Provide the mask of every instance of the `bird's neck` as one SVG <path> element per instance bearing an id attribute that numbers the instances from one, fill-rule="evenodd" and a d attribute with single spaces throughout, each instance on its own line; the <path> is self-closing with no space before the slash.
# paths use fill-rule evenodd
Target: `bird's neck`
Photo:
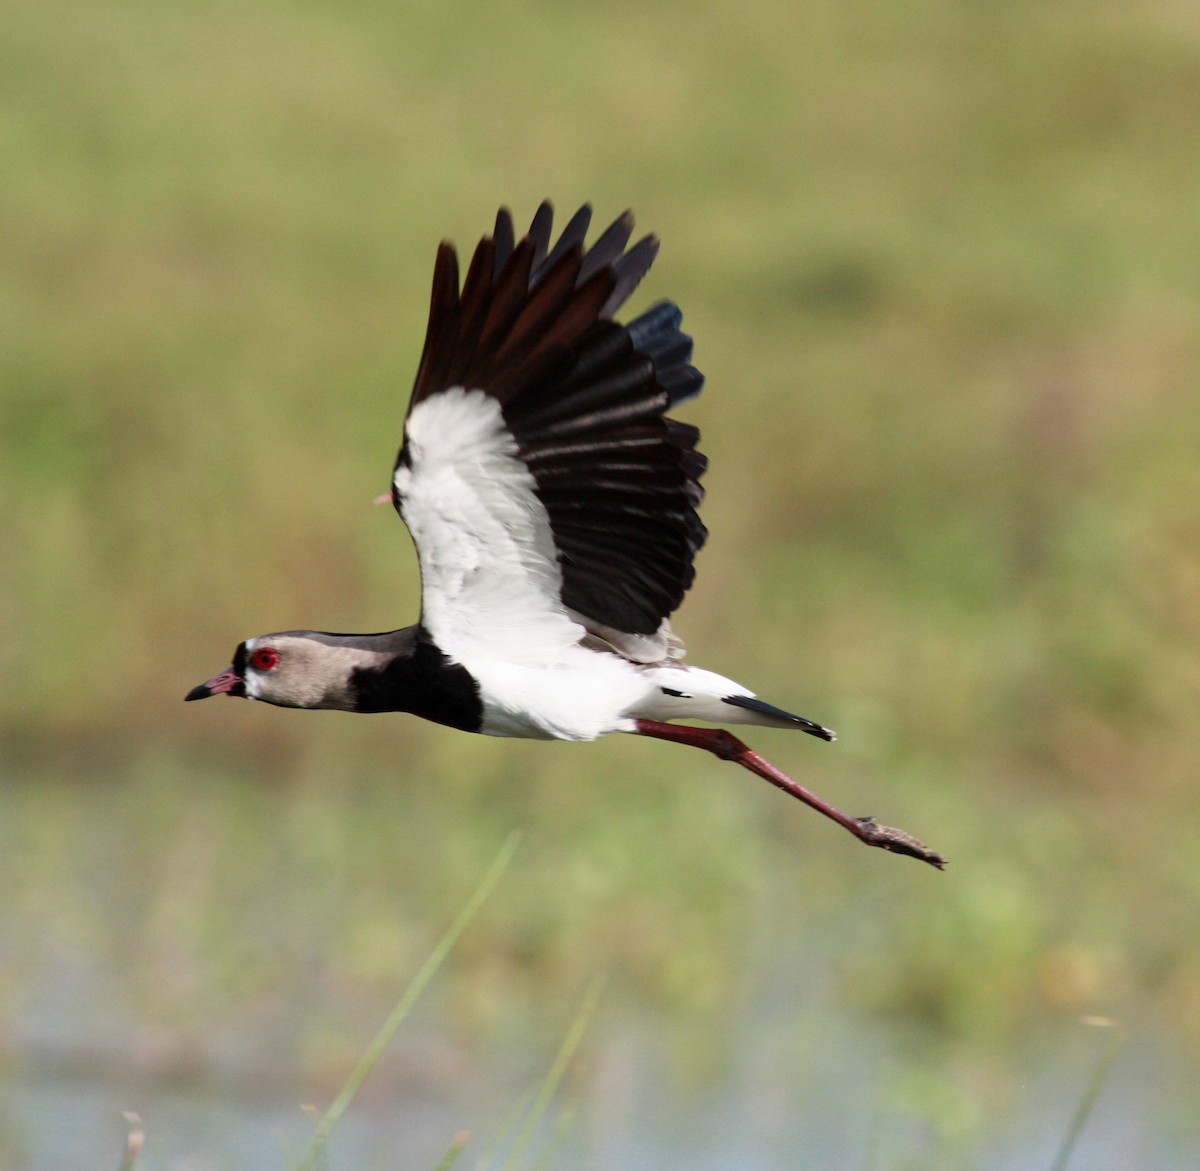
<path id="1" fill-rule="evenodd" d="M 350 688 L 355 700 L 355 710 L 366 713 L 404 711 L 441 724 L 467 731 L 478 731 L 482 722 L 482 705 L 477 683 L 465 668 L 447 658 L 418 626 L 374 638 L 391 641 L 389 657 L 375 664 L 356 669 L 351 673 Z"/>

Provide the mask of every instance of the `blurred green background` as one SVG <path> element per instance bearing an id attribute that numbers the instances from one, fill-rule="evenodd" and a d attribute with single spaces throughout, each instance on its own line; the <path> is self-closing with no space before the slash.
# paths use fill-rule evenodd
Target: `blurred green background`
<path id="1" fill-rule="evenodd" d="M 1106 1041 L 1079 1018 L 1115 1017 L 1131 1040 L 1110 1085 L 1111 1168 L 1164 1167 L 1191 1142 L 1200 1035 L 1200 723 L 1194 715 L 1200 676 L 1200 265 L 1200 13 L 1184 3 L 773 2 L 400 4 L 298 0 L 84 3 L 8 4 L 0 15 L 0 665 L 3 787 L 0 791 L 0 1151 L 11 1166 L 36 1166 L 70 1108 L 14 1106 L 32 1083 L 114 1084 L 134 1107 L 168 1084 L 323 1102 L 513 826 L 527 831 L 513 870 L 379 1075 L 381 1111 L 411 1092 L 433 1100 L 485 1072 L 541 1069 L 595 972 L 610 978 L 577 1087 L 585 1124 L 561 1166 L 707 1166 L 717 1128 L 731 1145 L 713 1166 L 996 1167 L 1029 1136 L 1045 1166 Z M 564 215 L 590 200 L 605 223 L 630 205 L 664 248 L 633 309 L 665 296 L 681 303 L 708 389 L 685 413 L 706 435 L 709 544 L 678 626 L 693 659 L 839 730 L 837 746 L 763 730 L 750 742 L 834 802 L 914 831 L 952 859 L 947 874 L 869 850 L 738 769 L 673 746 L 615 738 L 593 746 L 491 742 L 396 717 L 305 715 L 244 703 L 181 704 L 245 636 L 276 629 L 384 630 L 413 621 L 419 603 L 415 559 L 402 525 L 370 499 L 385 490 L 423 334 L 433 251 L 443 236 L 469 251 L 503 201 L 524 223 L 547 195 Z M 483 1127 L 504 1104 L 479 1091 L 432 1151 L 394 1148 L 429 1167 L 456 1126 Z M 148 1165 L 180 1167 L 151 1108 Z M 822 1091 L 850 1133 L 822 1134 Z M 678 1124 L 653 1158 L 646 1137 L 668 1115 Z M 797 1126 L 826 1152 L 797 1162 Z M 221 1167 L 226 1134 L 195 1141 Z"/>

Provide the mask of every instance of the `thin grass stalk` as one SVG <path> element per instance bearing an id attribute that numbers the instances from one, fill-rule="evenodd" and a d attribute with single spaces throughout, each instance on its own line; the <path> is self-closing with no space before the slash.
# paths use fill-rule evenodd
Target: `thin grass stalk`
<path id="1" fill-rule="evenodd" d="M 577 1096 L 559 1112 L 546 1145 L 534 1168 L 534 1171 L 552 1171 L 553 1160 L 564 1142 L 577 1113 Z"/>
<path id="2" fill-rule="evenodd" d="M 493 1164 L 520 1122 L 532 1105 L 538 1086 L 532 1085 L 524 1092 L 507 1112 L 492 1138 L 475 1165 L 477 1171 L 487 1171 Z"/>
<path id="3" fill-rule="evenodd" d="M 522 835 L 515 830 L 508 838 L 473 893 L 419 970 L 347 1079 L 345 1084 L 319 1123 L 309 1146 L 295 1171 L 314 1171 L 332 1132 L 366 1079 L 465 929 L 491 894 L 510 863 Z"/>
<path id="4" fill-rule="evenodd" d="M 470 1132 L 460 1131 L 455 1136 L 437 1164 L 434 1171 L 449 1171 L 460 1155 L 471 1137 Z"/>
<path id="5" fill-rule="evenodd" d="M 1125 1035 L 1118 1023 L 1107 1018 L 1085 1018 L 1088 1024 L 1113 1030 L 1108 1046 L 1102 1054 L 1072 1119 L 1050 1171 L 1065 1171 L 1080 1136 L 1125 1042 Z"/>
<path id="6" fill-rule="evenodd" d="M 543 1080 L 528 1114 L 502 1166 L 501 1171 L 514 1167 L 527 1148 L 583 1037 L 598 1004 L 606 979 L 603 975 L 594 978 L 547 1074 Z"/>

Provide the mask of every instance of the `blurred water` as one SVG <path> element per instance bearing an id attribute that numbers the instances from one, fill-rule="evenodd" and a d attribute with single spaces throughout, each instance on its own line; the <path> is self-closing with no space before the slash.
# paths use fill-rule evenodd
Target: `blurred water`
<path id="1" fill-rule="evenodd" d="M 588 1049 L 584 1082 L 548 1116 L 547 1131 L 560 1108 L 575 1107 L 573 1122 L 548 1165 L 590 1171 L 619 1167 L 631 1171 L 781 1171 L 786 1168 L 886 1168 L 970 1166 L 992 1171 L 1050 1168 L 1093 1070 L 1047 1050 L 1029 1068 L 1028 1077 L 998 1093 L 996 1117 L 984 1119 L 975 1138 L 957 1140 L 953 1130 L 898 1106 L 892 1087 L 905 1068 L 904 1055 L 879 1044 L 852 1022 L 840 1021 L 828 1034 L 839 1042 L 818 1056 L 800 1052 L 792 1069 L 782 1068 L 773 1038 L 750 1029 L 735 1044 L 734 1068 L 702 1086 L 673 1074 L 670 1050 L 656 1026 L 608 1028 Z M 154 1083 L 129 1077 L 127 1071 L 71 1073 L 61 1061 L 40 1066 L 33 1060 L 4 1076 L 0 1155 L 12 1171 L 85 1171 L 118 1166 L 124 1142 L 123 1110 L 139 1113 L 148 1138 L 138 1166 L 148 1171 L 287 1168 L 305 1147 L 314 1119 L 299 1087 Z M 335 1133 L 329 1152 L 331 1168 L 433 1167 L 457 1131 L 473 1131 L 463 1163 L 478 1159 L 501 1129 L 501 1122 L 538 1076 L 534 1063 L 517 1060 L 518 1072 L 496 1068 L 482 1059 L 462 1078 L 423 1085 L 412 1070 L 401 1085 L 368 1087 Z M 1123 1051 L 1076 1148 L 1071 1166 L 1096 1171 L 1189 1171 L 1200 1164 L 1200 1151 L 1187 1136 L 1179 1094 L 1181 1071 L 1154 1046 L 1140 1045 Z M 548 1136 L 542 1133 L 523 1166 L 533 1166 Z"/>
<path id="2" fill-rule="evenodd" d="M 298 871 L 270 835 L 294 798 L 200 786 L 189 773 L 173 789 L 156 770 L 153 788 L 60 788 L 44 785 L 10 788 L 3 828 L 8 904 L 0 946 L 0 1170 L 81 1171 L 120 1166 L 125 1111 L 137 1111 L 148 1133 L 142 1171 L 287 1168 L 313 1132 L 313 1107 L 323 1109 L 428 947 L 392 952 L 389 934 L 413 908 L 423 920 L 446 921 L 433 893 L 448 885 L 454 907 L 470 882 L 424 860 L 416 877 L 391 872 L 399 814 L 388 815 L 371 866 L 365 865 L 367 833 L 355 819 L 336 838 L 355 848 Z M 548 1126 L 565 1108 L 574 1119 L 546 1167 L 598 1171 L 969 1168 L 996 1171 L 1049 1167 L 1113 1036 L 1066 1011 L 1014 1013 L 1007 1033 L 973 1003 L 955 1004 L 988 976 L 973 958 L 964 984 L 929 985 L 883 934 L 908 900 L 923 898 L 918 959 L 935 921 L 935 903 L 974 881 L 1002 891 L 1004 875 L 965 866 L 947 882 L 890 857 L 876 870 L 805 869 L 789 843 L 779 858 L 746 845 L 747 877 L 733 868 L 651 915 L 641 906 L 617 924 L 574 903 L 555 931 L 599 931 L 610 985 Z M 533 835 L 513 871 L 385 1056 L 333 1138 L 331 1169 L 434 1168 L 457 1131 L 473 1132 L 463 1165 L 475 1165 L 524 1094 L 542 1079 L 579 1003 L 573 969 L 548 980 L 539 960 L 558 946 L 545 923 L 547 882 L 569 874 L 561 857 L 543 854 L 550 833 Z M 1200 1166 L 1200 1136 L 1194 1117 L 1196 1064 L 1152 1022 L 1127 1024 L 1130 1034 L 1088 1122 L 1071 1167 L 1102 1171 L 1173 1171 Z M 904 983 L 872 1011 L 869 970 L 846 963 L 864 936 L 881 973 Z M 367 981 L 345 954 L 355 928 L 389 975 Z M 695 901 L 707 904 L 688 956 L 679 920 Z M 321 808 L 321 825 L 338 829 L 363 803 Z M 647 987 L 640 963 L 661 974 L 671 996 Z M 1037 976 L 1038 952 L 1018 968 L 1025 990 Z M 719 896 L 742 890 L 726 909 L 735 930 L 723 932 Z M 642 952 L 625 939 L 669 939 L 673 945 Z M 964 917 L 951 936 L 960 955 L 973 918 Z M 369 917 L 355 899 L 378 889 Z M 216 880 L 255 864 L 227 888 Z M 234 901 L 263 900 L 253 915 Z M 688 841 L 719 838 L 698 828 Z M 713 956 L 729 971 L 713 977 Z M 673 890 L 686 880 L 670 867 Z"/>

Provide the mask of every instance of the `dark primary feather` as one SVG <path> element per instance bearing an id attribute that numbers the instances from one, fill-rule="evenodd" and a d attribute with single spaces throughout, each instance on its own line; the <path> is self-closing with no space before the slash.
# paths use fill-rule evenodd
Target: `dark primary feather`
<path id="1" fill-rule="evenodd" d="M 653 264 L 658 240 L 647 235 L 626 251 L 634 227 L 631 214 L 622 215 L 585 251 L 591 208 L 581 207 L 552 246 L 552 208 L 543 202 L 525 238 L 516 242 L 510 213 L 501 208 L 493 235 L 478 244 L 460 292 L 456 251 L 446 242 L 437 251 L 428 332 L 409 408 L 453 386 L 482 390 L 498 400 L 549 517 L 563 573 L 563 604 L 589 620 L 630 634 L 653 634 L 680 602 L 694 578 L 693 559 L 708 535 L 695 510 L 704 495 L 698 481 L 706 466 L 695 428 L 666 418 L 665 411 L 699 393 L 704 378 L 690 363 L 692 342 L 681 330 L 681 312 L 664 301 L 626 325 L 610 320 Z"/>

